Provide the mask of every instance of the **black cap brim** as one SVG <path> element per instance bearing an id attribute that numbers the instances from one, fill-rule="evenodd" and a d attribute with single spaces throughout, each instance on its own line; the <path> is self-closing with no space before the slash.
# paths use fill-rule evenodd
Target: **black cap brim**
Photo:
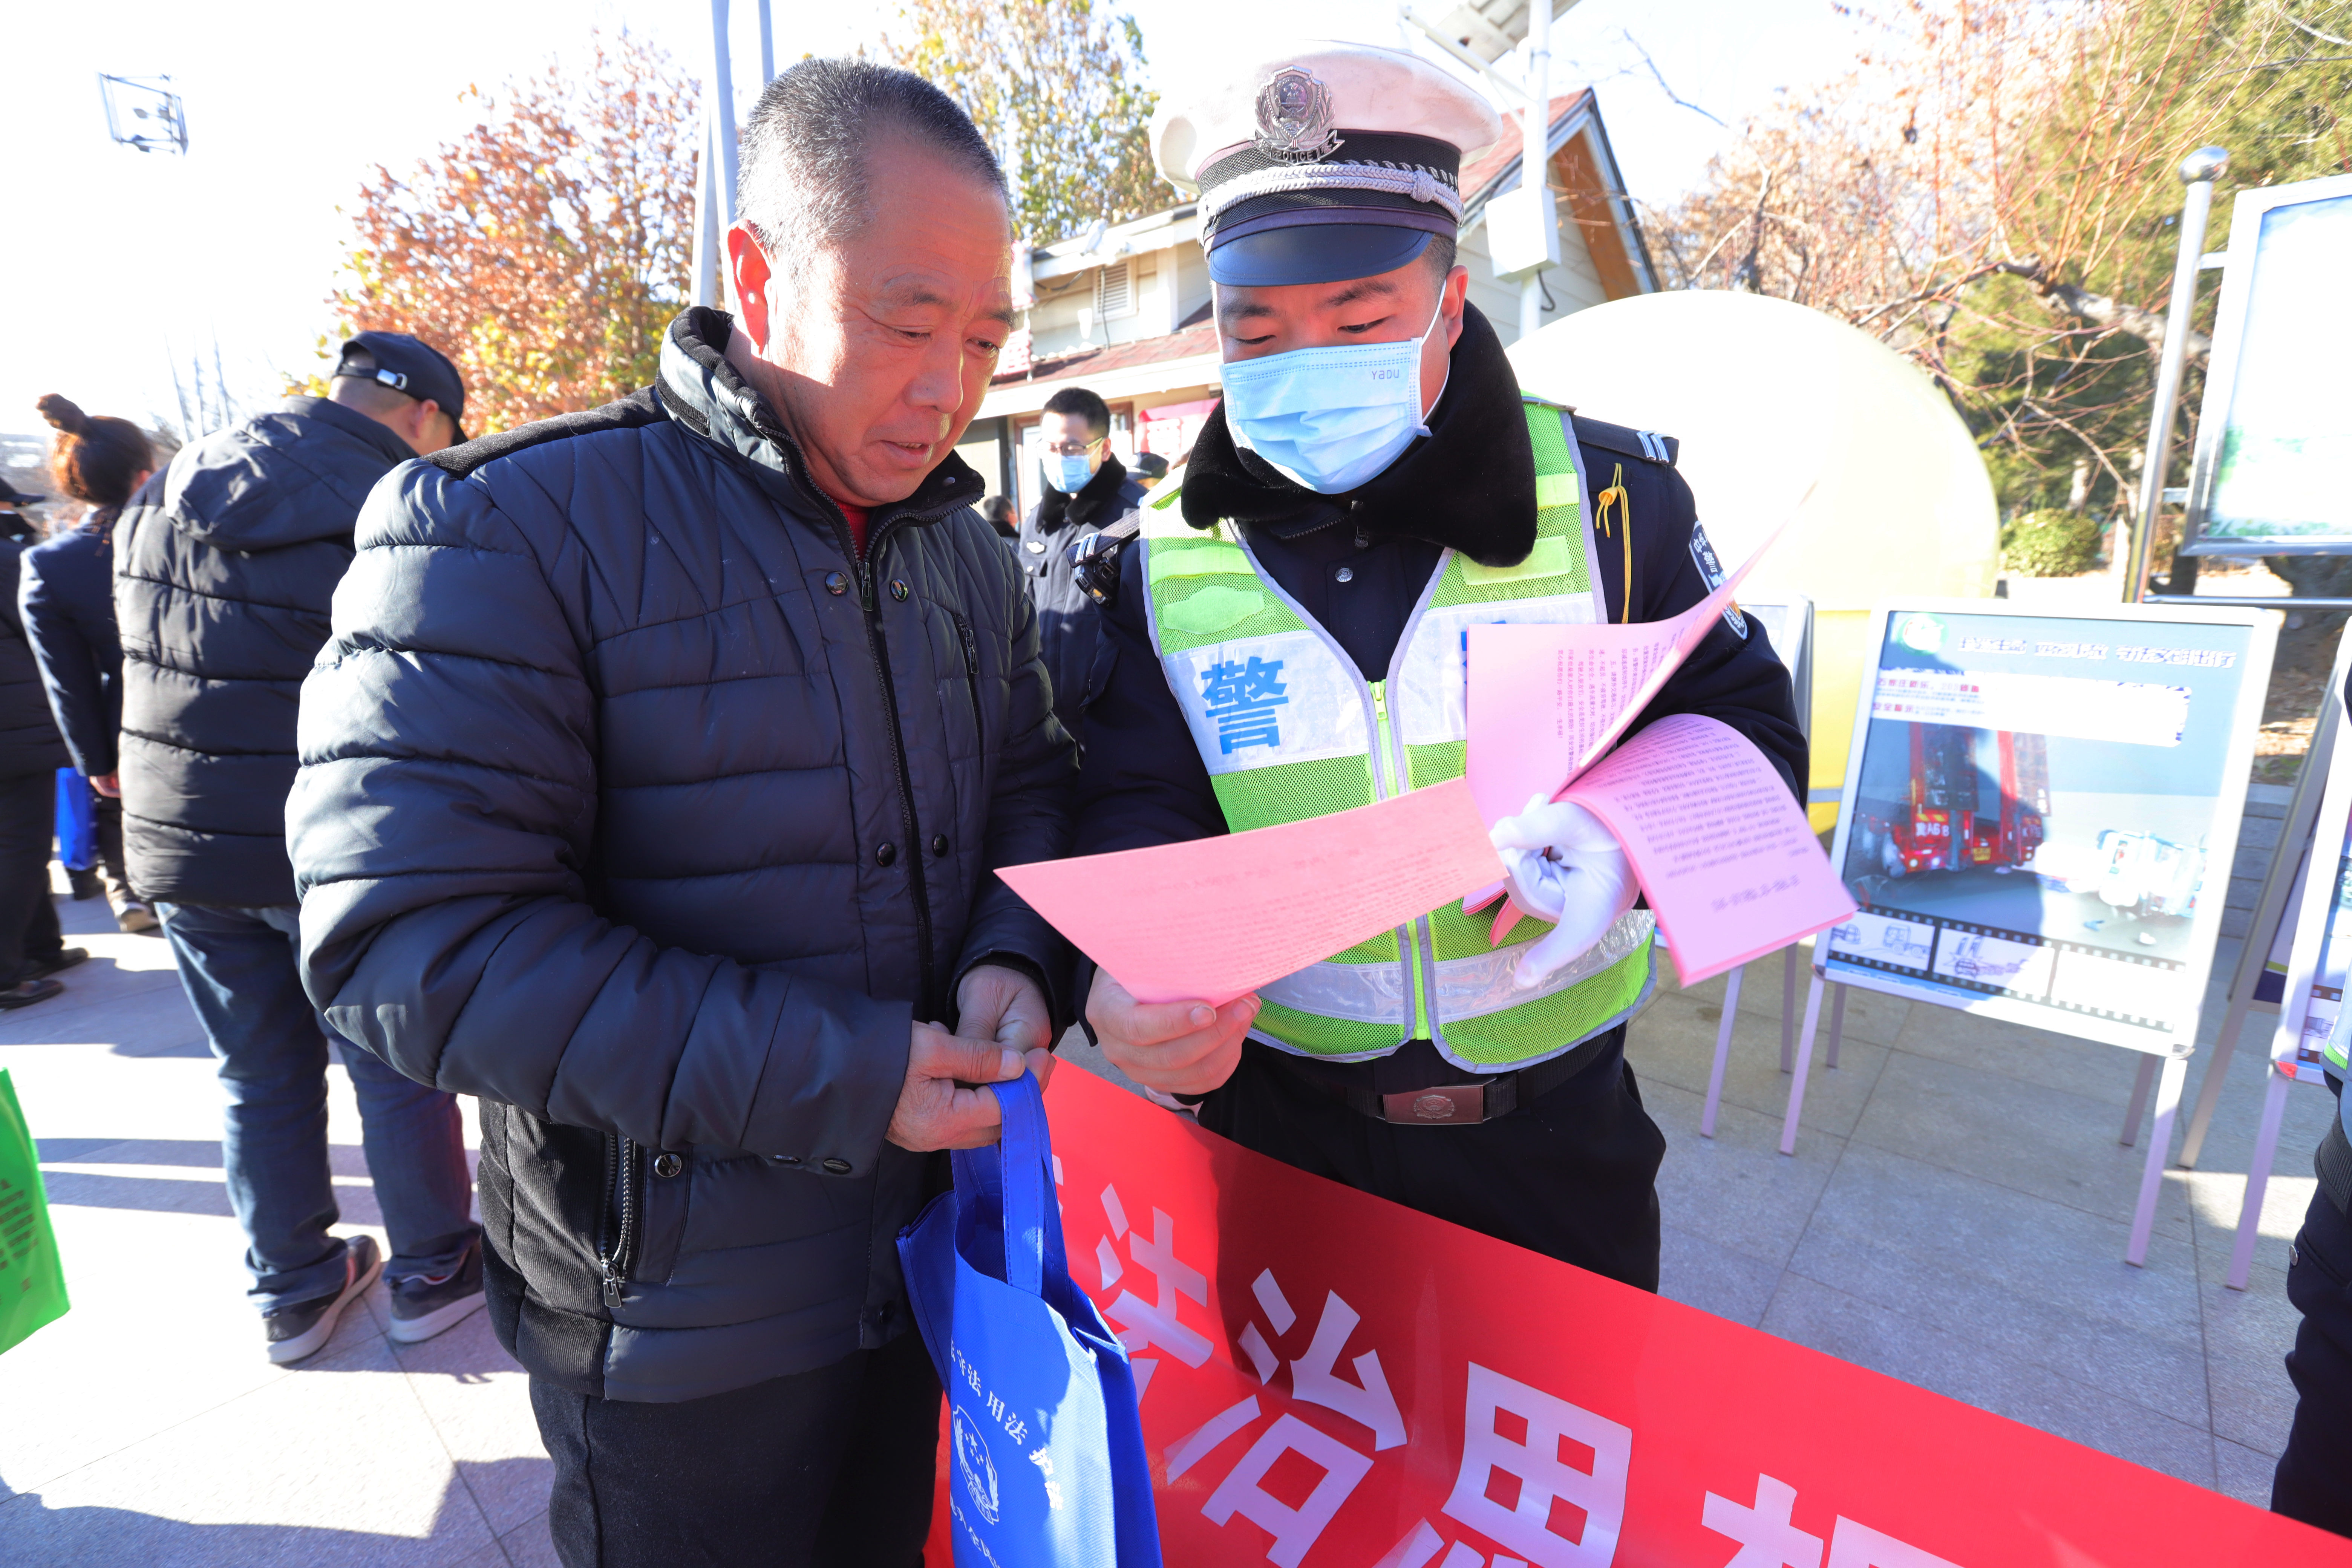
<path id="1" fill-rule="evenodd" d="M 1378 276 L 1400 268 L 1422 255 L 1432 237 L 1425 229 L 1371 224 L 1304 224 L 1257 230 L 1220 243 L 1208 255 L 1210 277 L 1216 284 L 1237 287 L 1270 287 L 1335 282 Z"/>

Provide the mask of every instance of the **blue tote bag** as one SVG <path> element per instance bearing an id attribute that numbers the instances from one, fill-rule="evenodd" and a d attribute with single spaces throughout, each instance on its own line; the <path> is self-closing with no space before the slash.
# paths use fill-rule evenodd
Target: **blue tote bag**
<path id="1" fill-rule="evenodd" d="M 953 1154 L 954 1189 L 934 1200 L 898 1240 L 916 1320 L 949 1397 L 949 1521 L 958 1568 L 1154 1568 L 1162 1561 L 1132 1375 L 1127 1352 L 1067 1272 L 1041 1090 L 1034 1076 L 992 1086 L 1003 1115 L 999 1145 Z"/>

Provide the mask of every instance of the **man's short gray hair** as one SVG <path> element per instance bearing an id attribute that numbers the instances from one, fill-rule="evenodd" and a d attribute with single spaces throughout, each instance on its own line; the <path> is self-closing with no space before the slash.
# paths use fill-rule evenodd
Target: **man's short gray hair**
<path id="1" fill-rule="evenodd" d="M 938 88 L 914 73 L 855 58 L 814 58 L 803 61 L 775 77 L 765 88 L 740 136 L 737 208 L 786 276 L 804 276 L 821 252 L 836 247 L 862 228 L 872 214 L 866 155 L 876 141 L 891 132 L 906 136 L 1004 197 L 1007 184 L 997 159 L 964 111 Z"/>

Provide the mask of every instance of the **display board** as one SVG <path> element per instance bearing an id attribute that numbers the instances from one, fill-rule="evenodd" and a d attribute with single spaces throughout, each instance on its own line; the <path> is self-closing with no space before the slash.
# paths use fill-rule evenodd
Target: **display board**
<path id="1" fill-rule="evenodd" d="M 2352 1542 L 1764 1332 L 1418 1213 L 1255 1154 L 1065 1063 L 1045 1093 L 1070 1272 L 1129 1347 L 1168 1568 L 2299 1568 L 2352 1564 Z M 950 1568 L 956 1513 L 994 1507 L 1001 1467 L 1029 1459 L 1011 1442 L 940 1450 L 929 1568 Z M 969 1549 L 957 1568 L 987 1568 Z"/>
<path id="2" fill-rule="evenodd" d="M 2216 939 L 2276 630 L 2270 612 L 2186 606 L 2103 606 L 2092 613 L 2012 610 L 1992 600 L 1902 602 L 1875 611 L 1832 858 L 1863 910 L 1830 932 L 1816 961 L 1827 979 L 2159 1055 L 2185 1055 L 2191 1046 Z"/>
<path id="3" fill-rule="evenodd" d="M 2345 279 L 2352 275 L 2352 174 L 2238 193 L 2190 480 L 2186 552 L 2192 554 L 2352 553 L 2352 316 L 2341 309 Z"/>

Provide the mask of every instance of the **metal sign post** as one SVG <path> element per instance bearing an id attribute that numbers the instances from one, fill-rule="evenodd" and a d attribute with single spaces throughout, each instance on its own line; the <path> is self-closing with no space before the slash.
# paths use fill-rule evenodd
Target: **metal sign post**
<path id="1" fill-rule="evenodd" d="M 2179 228 L 2179 247 L 2142 475 L 2138 524 L 2132 540 L 2123 596 L 2126 603 L 2138 602 L 2143 596 L 2147 562 L 2164 491 L 2177 405 L 2215 180 L 2227 169 L 2227 149 L 2209 146 L 2198 149 L 2179 164 L 2179 175 L 2188 188 Z"/>

